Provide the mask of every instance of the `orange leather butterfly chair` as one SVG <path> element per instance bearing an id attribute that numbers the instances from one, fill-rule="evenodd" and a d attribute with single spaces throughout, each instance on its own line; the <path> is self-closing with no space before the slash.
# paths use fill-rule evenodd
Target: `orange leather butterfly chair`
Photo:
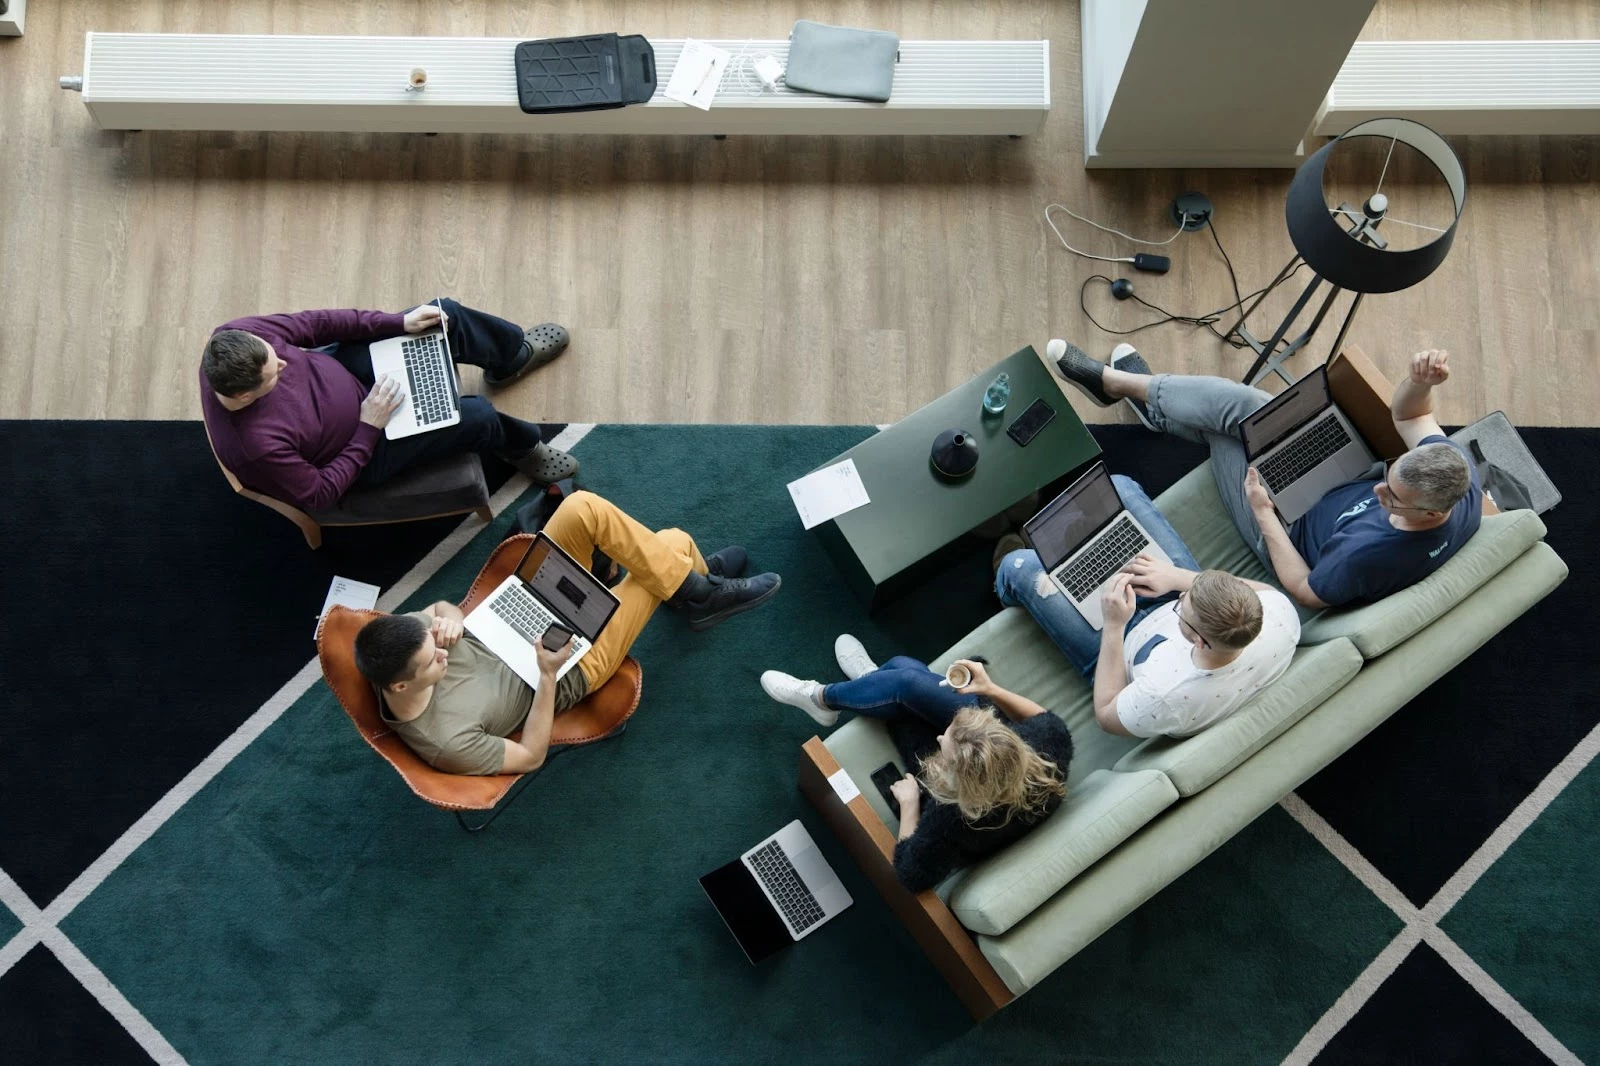
<path id="1" fill-rule="evenodd" d="M 377 692 L 354 665 L 354 642 L 357 632 L 378 613 L 335 606 L 317 629 L 317 650 L 325 680 L 364 740 L 396 769 L 414 793 L 432 805 L 453 811 L 462 827 L 472 833 L 487 827 L 519 794 L 533 774 L 482 776 L 450 774 L 432 768 L 395 734 L 381 717 Z M 555 716 L 550 742 L 552 756 L 557 749 L 591 742 L 620 734 L 639 703 L 642 686 L 642 670 L 639 663 L 629 655 L 605 684 L 567 711 Z M 500 544 L 481 570 L 460 607 L 467 614 L 514 571 L 533 537 L 519 534 Z M 467 822 L 462 812 L 485 809 L 494 812 L 475 825 Z"/>

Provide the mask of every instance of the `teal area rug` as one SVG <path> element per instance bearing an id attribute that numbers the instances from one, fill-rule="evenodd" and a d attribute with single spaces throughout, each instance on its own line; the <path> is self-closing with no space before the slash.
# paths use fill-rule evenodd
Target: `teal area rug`
<path id="1" fill-rule="evenodd" d="M 1280 808 L 1268 813 L 1006 1010 L 977 1027 L 794 787 L 800 744 L 816 731 L 807 717 L 765 700 L 756 678 L 769 666 L 831 679 L 833 635 L 854 631 L 875 654 L 936 655 L 992 608 L 965 578 L 869 621 L 815 541 L 799 528 L 783 484 L 863 437 L 869 428 L 599 427 L 578 445 L 587 483 L 650 525 L 687 528 L 708 552 L 731 542 L 748 546 L 754 567 L 781 571 L 785 588 L 770 606 L 700 635 L 663 611 L 634 649 L 644 668 L 644 700 L 622 737 L 561 755 L 489 831 L 469 837 L 449 815 L 425 805 L 360 741 L 327 689 L 316 683 L 66 918 L 61 927 L 175 1049 L 195 1063 L 762 1062 L 1274 1062 L 1286 1055 L 1401 928 L 1399 919 Z M 856 903 L 802 943 L 757 968 L 747 964 L 696 881 L 796 816 L 808 826 Z M 421 588 L 406 606 L 459 597 L 510 523 L 510 507 Z M 1531 879 L 1560 858 L 1558 844 L 1529 835 L 1507 877 Z M 1508 988 L 1519 964 L 1512 931 L 1483 949 L 1506 960 Z M 1592 805 L 1564 812 L 1563 834 L 1596 830 Z M 1484 918 L 1513 930 L 1518 919 L 1479 906 Z M 1549 990 L 1553 1011 L 1571 1011 L 1571 995 Z M 980 592 L 986 559 L 965 563 Z M 1564 1035 L 1573 1049 L 1590 1047 L 1583 1032 Z"/>

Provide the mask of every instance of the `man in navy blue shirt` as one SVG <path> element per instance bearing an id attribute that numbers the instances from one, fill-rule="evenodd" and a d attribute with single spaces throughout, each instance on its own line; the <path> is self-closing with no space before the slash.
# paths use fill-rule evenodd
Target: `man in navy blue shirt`
<path id="1" fill-rule="evenodd" d="M 1287 530 L 1277 516 L 1267 490 L 1246 461 L 1238 425 L 1271 397 L 1263 391 L 1219 378 L 1152 373 L 1132 345 L 1118 345 L 1109 364 L 1093 359 L 1072 346 L 1052 341 L 1051 351 L 1063 376 L 1104 407 L 1125 399 L 1148 428 L 1209 445 L 1217 488 L 1238 531 L 1275 576 L 1279 585 L 1301 606 L 1312 609 L 1375 601 L 1422 580 L 1449 559 L 1478 530 L 1483 496 L 1480 477 L 1466 451 L 1445 437 L 1432 414 L 1431 389 L 1449 379 L 1448 354 L 1438 349 L 1413 355 L 1408 379 L 1397 387 L 1390 405 L 1394 424 L 1409 450 L 1384 468 L 1382 479 L 1366 478 L 1336 487 Z"/>

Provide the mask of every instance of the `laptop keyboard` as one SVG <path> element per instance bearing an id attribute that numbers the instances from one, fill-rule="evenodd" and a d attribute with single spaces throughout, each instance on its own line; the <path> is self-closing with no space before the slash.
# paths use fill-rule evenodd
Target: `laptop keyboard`
<path id="1" fill-rule="evenodd" d="M 416 422 L 420 425 L 429 425 L 449 420 L 456 412 L 458 405 L 453 377 L 448 367 L 440 335 L 432 334 L 401 341 L 401 347 Z"/>
<path id="2" fill-rule="evenodd" d="M 824 911 L 802 881 L 777 841 L 773 840 L 749 854 L 749 864 L 771 895 L 797 935 L 824 919 Z"/>
<path id="3" fill-rule="evenodd" d="M 1083 601 L 1108 578 L 1149 546 L 1150 542 L 1140 531 L 1128 515 L 1123 513 L 1096 538 L 1089 550 L 1056 571 L 1052 576 L 1062 585 L 1075 600 Z"/>
<path id="4" fill-rule="evenodd" d="M 520 584 L 510 586 L 488 602 L 489 608 L 531 644 L 540 641 L 549 626 L 558 622 L 555 616 Z M 574 657 L 584 654 L 590 648 L 590 642 L 579 634 L 573 634 Z"/>
<path id="5" fill-rule="evenodd" d="M 1288 487 L 1316 466 L 1330 458 L 1352 441 L 1337 417 L 1328 416 L 1324 418 L 1285 447 L 1271 455 L 1267 460 L 1255 464 L 1260 476 L 1272 492 L 1277 493 Z"/>

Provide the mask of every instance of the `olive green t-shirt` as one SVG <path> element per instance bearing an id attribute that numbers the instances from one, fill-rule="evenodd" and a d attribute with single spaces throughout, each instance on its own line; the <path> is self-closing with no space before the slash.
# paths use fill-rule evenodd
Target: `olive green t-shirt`
<path id="1" fill-rule="evenodd" d="M 449 651 L 449 662 L 444 677 L 435 685 L 429 705 L 417 718 L 404 723 L 391 718 L 385 705 L 382 711 L 385 721 L 411 748 L 436 769 L 457 774 L 492 775 L 500 773 L 504 757 L 503 738 L 519 729 L 532 706 L 533 688 L 468 632 Z M 581 671 L 573 667 L 557 684 L 556 711 L 566 710 L 584 696 L 586 687 Z M 414 616 L 431 626 L 432 617 L 419 613 Z"/>

